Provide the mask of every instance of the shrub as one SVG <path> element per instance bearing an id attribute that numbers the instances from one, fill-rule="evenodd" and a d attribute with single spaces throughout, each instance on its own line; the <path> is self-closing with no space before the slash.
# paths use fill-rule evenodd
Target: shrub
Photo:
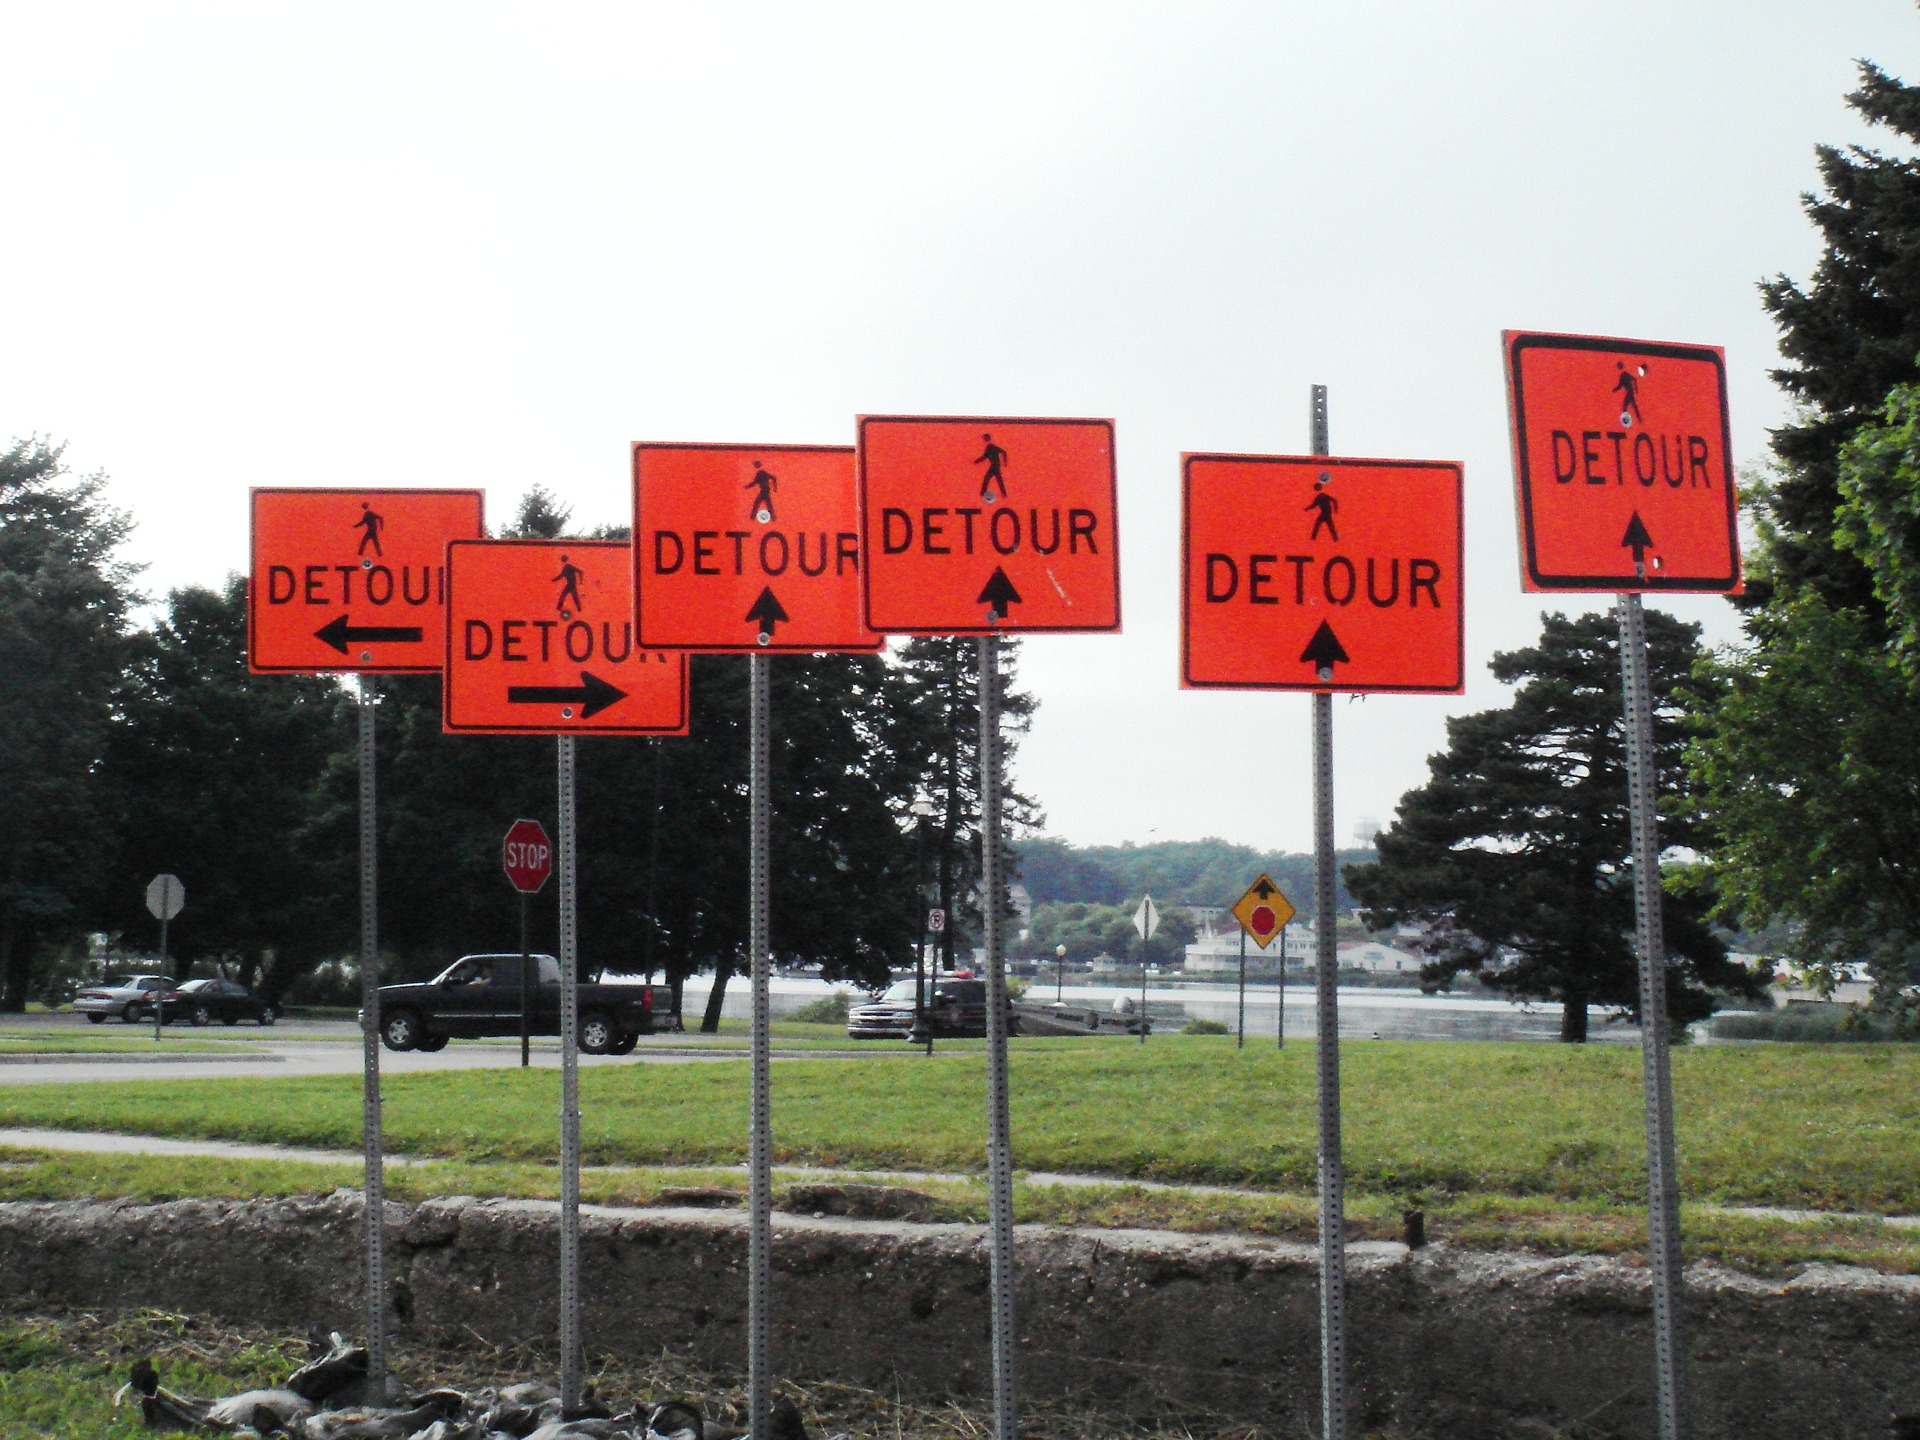
<path id="1" fill-rule="evenodd" d="M 1180 1033 L 1190 1035 L 1224 1035 L 1232 1033 L 1231 1027 L 1222 1022 L 1201 1018 L 1195 1018 L 1187 1021 Z"/>
<path id="2" fill-rule="evenodd" d="M 836 989 L 828 995 L 807 1003 L 790 1014 L 787 1019 L 803 1023 L 832 1024 L 846 1024 L 852 999 L 850 992 Z"/>
<path id="3" fill-rule="evenodd" d="M 1920 1033 L 1892 1018 L 1865 1013 L 1847 1005 L 1797 1007 L 1764 1013 L 1736 1012 L 1715 1016 L 1710 1023 L 1712 1037 L 1723 1040 L 1764 1040 L 1813 1043 L 1920 1041 Z"/>

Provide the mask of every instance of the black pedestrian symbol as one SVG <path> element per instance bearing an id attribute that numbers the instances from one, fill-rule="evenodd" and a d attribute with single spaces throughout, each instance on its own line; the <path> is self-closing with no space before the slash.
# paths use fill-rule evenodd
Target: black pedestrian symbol
<path id="1" fill-rule="evenodd" d="M 995 484 L 999 486 L 999 499 L 1004 500 L 1008 494 L 1003 469 L 1008 459 L 1008 452 L 994 442 L 990 433 L 983 433 L 984 451 L 973 463 L 987 465 L 980 493 L 983 501 L 992 503 L 996 497 L 991 493 Z"/>
<path id="2" fill-rule="evenodd" d="M 1646 373 L 1647 367 L 1643 364 L 1631 370 L 1622 362 L 1616 362 L 1619 373 L 1612 390 L 1621 396 L 1620 424 L 1625 428 L 1643 420 L 1639 397 L 1639 381 Z"/>
<path id="3" fill-rule="evenodd" d="M 579 584 L 584 572 L 577 566 L 571 563 L 567 555 L 563 553 L 561 569 L 553 578 L 553 583 L 558 583 L 562 586 L 557 602 L 556 607 L 563 618 L 572 618 L 573 613 L 584 608 L 579 589 Z M 568 606 L 571 598 L 571 610 Z"/>
<path id="4" fill-rule="evenodd" d="M 362 501 L 361 506 L 363 514 L 352 526 L 364 532 L 357 548 L 356 555 L 365 555 L 370 545 L 374 556 L 382 556 L 383 552 L 380 538 L 385 522 L 382 516 L 371 510 L 369 503 Z"/>
<path id="5" fill-rule="evenodd" d="M 1337 542 L 1339 538 L 1334 516 L 1339 507 L 1339 501 L 1324 489 L 1331 481 L 1330 472 L 1321 471 L 1316 483 L 1316 492 L 1304 510 L 1317 512 L 1309 537 L 1310 541 L 1318 538 L 1323 528 L 1327 531 L 1331 539 Z"/>
<path id="6" fill-rule="evenodd" d="M 772 493 L 778 484 L 777 477 L 767 470 L 761 462 L 755 461 L 755 474 L 744 488 L 757 492 L 751 507 L 754 518 L 761 524 L 771 524 L 774 518 L 774 509 Z"/>

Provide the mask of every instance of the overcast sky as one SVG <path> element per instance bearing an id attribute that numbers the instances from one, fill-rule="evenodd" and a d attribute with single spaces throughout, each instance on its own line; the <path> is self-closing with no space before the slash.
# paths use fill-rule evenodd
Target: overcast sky
<path id="1" fill-rule="evenodd" d="M 1530 328 L 1719 344 L 1728 352 L 1736 454 L 1755 461 L 1784 408 L 1766 373 L 1777 357 L 1755 281 L 1809 272 L 1818 249 L 1797 197 L 1816 183 L 1813 144 L 1868 139 L 1843 104 L 1857 56 L 1920 77 L 1920 20 L 1905 0 L 1054 5 L 11 5 L 2 12 L 0 435 L 64 439 L 75 467 L 108 471 L 155 593 L 244 569 L 249 485 L 480 485 L 497 521 L 536 480 L 563 494 L 585 523 L 627 518 L 627 445 L 635 439 L 850 443 L 859 412 L 1112 416 L 1118 423 L 1126 632 L 1028 641 L 1021 678 L 1042 704 L 1017 768 L 1056 834 L 1081 843 L 1204 837 L 1299 849 L 1310 846 L 1307 697 L 1177 689 L 1178 455 L 1184 450 L 1303 451 L 1309 384 L 1329 384 L 1335 453 L 1458 460 L 1467 466 L 1469 687 L 1464 697 L 1377 697 L 1336 706 L 1338 830 L 1392 810 L 1444 742 L 1444 717 L 1501 703 L 1486 658 L 1534 638 L 1541 606 L 1518 589 L 1499 331 Z M 1671 603 L 1722 642 L 1737 634 L 1721 601 Z"/>

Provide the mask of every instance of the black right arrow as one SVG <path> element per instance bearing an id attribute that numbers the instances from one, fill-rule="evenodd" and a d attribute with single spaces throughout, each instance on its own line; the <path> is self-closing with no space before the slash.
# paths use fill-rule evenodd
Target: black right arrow
<path id="1" fill-rule="evenodd" d="M 367 643 L 398 642 L 420 642 L 424 634 L 420 627 L 355 627 L 350 625 L 348 616 L 342 614 L 314 633 L 316 637 L 343 655 L 349 653 L 350 646 Z"/>
<path id="2" fill-rule="evenodd" d="M 507 702 L 513 704 L 580 705 L 579 719 L 589 719 L 625 697 L 628 693 L 582 670 L 580 686 L 513 686 L 507 690 Z"/>
<path id="3" fill-rule="evenodd" d="M 1632 548 L 1633 558 L 1637 567 L 1644 565 L 1644 557 L 1647 550 L 1654 547 L 1654 543 L 1636 509 L 1632 515 L 1624 536 L 1620 543 L 1623 548 Z"/>
<path id="4" fill-rule="evenodd" d="M 1323 620 L 1300 656 L 1301 662 L 1311 662 L 1323 678 L 1330 678 L 1334 663 L 1346 663 L 1350 659 L 1328 622 Z"/>
<path id="5" fill-rule="evenodd" d="M 1009 604 L 1022 603 L 1022 597 L 1002 568 L 997 567 L 977 598 L 977 602 L 989 605 L 989 615 L 997 619 L 1007 619 Z"/>
<path id="6" fill-rule="evenodd" d="M 779 623 L 788 621 L 789 617 L 769 586 L 764 588 L 750 609 L 743 618 L 749 621 L 757 621 L 759 625 L 759 644 L 768 644 L 772 638 L 775 626 Z"/>

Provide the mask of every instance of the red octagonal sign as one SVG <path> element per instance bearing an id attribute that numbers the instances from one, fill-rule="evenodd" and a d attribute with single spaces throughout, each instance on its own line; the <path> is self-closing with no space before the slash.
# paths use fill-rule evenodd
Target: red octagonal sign
<path id="1" fill-rule="evenodd" d="M 515 888 L 524 893 L 535 893 L 543 887 L 550 875 L 552 867 L 552 847 L 547 833 L 537 820 L 522 819 L 516 821 L 506 834 L 503 846 L 503 867 L 508 878 Z"/>

